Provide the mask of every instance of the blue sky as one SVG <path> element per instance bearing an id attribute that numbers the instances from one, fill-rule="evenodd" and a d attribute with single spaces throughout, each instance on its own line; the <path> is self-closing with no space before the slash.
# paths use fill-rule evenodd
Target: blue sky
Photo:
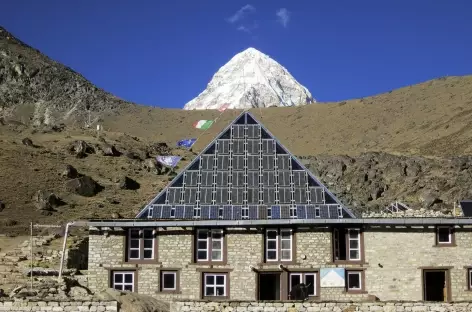
<path id="1" fill-rule="evenodd" d="M 214 73 L 235 54 L 251 46 L 269 55 L 287 68 L 298 81 L 307 87 L 318 101 L 335 101 L 372 95 L 445 75 L 463 75 L 472 73 L 472 0 L 322 0 L 291 1 L 273 0 L 234 1 L 226 0 L 147 0 L 85 0 L 75 1 L 53 0 L 30 1 L 24 0 L 3 0 L 0 12 L 0 24 L 21 39 L 54 59 L 71 67 L 100 87 L 122 98 L 142 104 L 164 107 L 180 108 L 204 89 Z M 245 13 L 234 19 L 235 14 L 244 6 Z"/>

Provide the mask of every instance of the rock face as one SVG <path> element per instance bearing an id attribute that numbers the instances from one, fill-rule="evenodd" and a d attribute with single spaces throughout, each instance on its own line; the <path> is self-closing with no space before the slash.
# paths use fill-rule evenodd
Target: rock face
<path id="1" fill-rule="evenodd" d="M 208 84 L 206 89 L 201 93 L 197 97 L 185 104 L 184 109 L 188 110 L 197 109 L 216 109 L 228 103 L 230 108 L 243 109 L 257 107 L 282 106 L 295 106 L 309 104 L 315 102 L 311 94 L 304 86 L 297 82 L 293 76 L 284 67 L 268 56 L 253 48 L 248 49 L 234 56 L 229 62 L 219 69 Z"/>
<path id="2" fill-rule="evenodd" d="M 46 124 L 50 125 L 59 124 L 63 121 L 74 120 L 85 121 L 88 115 L 87 110 L 97 113 L 131 105 L 131 103 L 126 102 L 96 87 L 79 74 L 67 67 L 50 59 L 37 50 L 32 48 L 16 38 L 4 28 L 0 27 L 0 111 L 8 115 L 13 114 L 18 106 L 25 105 L 32 107 L 34 112 L 32 118 L 35 125 Z"/>
<path id="3" fill-rule="evenodd" d="M 385 210 L 383 209 L 397 200 L 404 203 L 413 209 L 422 209 L 450 213 L 453 208 L 454 202 L 472 197 L 472 156 L 468 156 L 440 159 L 434 159 L 419 157 L 396 156 L 391 154 L 370 152 L 356 157 L 340 156 L 328 156 L 304 157 L 303 161 L 310 170 L 345 204 L 351 207 L 359 216 L 361 212 L 366 213 Z"/>

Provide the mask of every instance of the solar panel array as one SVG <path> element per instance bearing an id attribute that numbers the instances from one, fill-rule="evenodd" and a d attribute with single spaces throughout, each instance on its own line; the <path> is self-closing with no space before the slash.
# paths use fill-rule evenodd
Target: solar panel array
<path id="1" fill-rule="evenodd" d="M 139 216 L 143 218 L 212 219 L 270 219 L 305 218 L 337 218 L 349 216 L 330 194 L 282 145 L 248 114 L 244 114 L 217 137 L 208 148 L 195 158 L 186 170 L 170 183 L 164 191 L 147 207 L 148 211 Z"/>

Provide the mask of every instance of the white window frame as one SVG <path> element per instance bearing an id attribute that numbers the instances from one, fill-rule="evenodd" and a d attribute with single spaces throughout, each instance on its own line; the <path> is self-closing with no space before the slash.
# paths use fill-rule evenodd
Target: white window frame
<path id="1" fill-rule="evenodd" d="M 350 228 L 348 229 L 347 230 L 347 243 L 346 241 L 347 247 L 347 256 L 346 258 L 351 261 L 360 261 L 361 259 L 361 237 L 360 229 Z M 358 247 L 356 248 L 351 248 L 350 243 L 351 241 L 355 241 L 357 240 L 358 242 Z M 356 258 L 351 258 L 351 250 L 359 252 L 358 253 L 358 257 Z M 351 231 L 356 231 L 357 233 L 357 237 L 355 238 L 351 238 Z"/>
<path id="2" fill-rule="evenodd" d="M 452 228 L 448 226 L 438 226 L 436 232 L 436 240 L 438 245 L 445 244 L 443 245 L 452 244 Z M 442 242 L 438 239 L 440 238 L 440 234 L 439 233 L 442 228 L 442 230 L 447 229 L 448 231 L 448 241 L 446 242 L 444 241 Z"/>
<path id="3" fill-rule="evenodd" d="M 203 293 L 205 297 L 223 297 L 227 296 L 227 289 L 226 291 L 227 283 L 227 273 L 222 274 L 220 273 L 204 273 L 203 276 L 203 284 L 204 290 L 203 288 Z M 218 284 L 216 284 L 217 277 L 221 277 L 222 275 L 224 279 L 224 283 L 222 285 Z M 214 284 L 207 284 L 207 276 L 213 276 L 214 280 Z M 224 293 L 222 295 L 218 295 L 216 291 L 217 287 L 223 287 L 223 289 Z M 213 295 L 208 295 L 207 292 L 207 287 L 209 287 L 213 288 Z"/>
<path id="4" fill-rule="evenodd" d="M 297 212 L 297 207 L 295 206 L 290 206 L 289 210 L 290 218 L 296 219 L 297 217 L 298 219 Z"/>
<path id="5" fill-rule="evenodd" d="M 176 291 L 177 289 L 177 272 L 175 271 L 161 271 L 161 291 Z M 165 288 L 165 282 L 164 284 L 165 275 L 173 275 L 174 277 L 174 287 L 172 288 Z"/>
<path id="6" fill-rule="evenodd" d="M 202 218 L 201 217 L 201 208 L 200 206 L 196 206 L 195 208 L 194 206 L 193 213 L 193 218 L 198 219 Z"/>
<path id="7" fill-rule="evenodd" d="M 360 271 L 347 271 L 346 287 L 349 292 L 349 290 L 353 290 L 357 291 L 362 290 L 363 283 L 362 276 L 362 272 Z M 359 287 L 357 288 L 353 288 L 349 287 L 349 281 L 350 275 L 358 275 L 359 277 Z"/>
<path id="8" fill-rule="evenodd" d="M 153 260 L 155 256 L 155 237 L 153 229 L 139 229 L 133 228 L 128 230 L 128 260 L 136 261 L 137 260 Z M 139 251 L 138 252 L 138 257 L 131 257 L 131 251 L 135 250 Z M 147 240 L 152 240 L 152 244 L 151 247 L 145 247 L 145 241 L 149 241 Z M 145 232 L 151 232 L 152 239 L 144 238 L 145 236 Z M 151 257 L 144 258 L 145 251 L 148 251 L 151 250 Z M 138 238 L 132 238 L 132 232 L 138 231 Z M 132 241 L 138 241 L 138 247 L 131 247 Z"/>
<path id="9" fill-rule="evenodd" d="M 133 292 L 135 291 L 134 285 L 135 277 L 135 271 L 112 271 L 112 285 L 111 285 L 113 289 L 116 289 L 121 291 L 125 291 L 124 287 L 127 286 L 131 286 L 132 290 L 130 291 Z M 119 283 L 115 282 L 115 276 L 117 275 L 122 275 L 122 282 Z M 131 275 L 132 277 L 132 281 L 129 283 L 125 282 L 125 275 Z M 122 287 L 118 289 L 114 286 L 119 285 Z"/>
<path id="10" fill-rule="evenodd" d="M 266 262 L 284 262 L 288 261 L 288 262 L 292 261 L 293 247 L 293 233 L 292 229 L 267 229 L 265 237 L 265 258 Z M 288 249 L 282 249 L 283 241 L 290 241 L 290 248 Z M 276 245 L 275 249 L 268 249 L 269 241 L 275 241 Z M 275 251 L 275 259 L 269 259 L 269 251 Z M 290 257 L 284 259 L 282 255 L 283 255 L 283 251 L 287 251 L 288 250 Z M 276 238 L 269 238 L 269 232 L 276 232 Z M 289 238 L 282 238 L 282 233 L 287 232 L 289 233 Z"/>
<path id="11" fill-rule="evenodd" d="M 241 214 L 241 218 L 244 219 L 249 219 L 249 207 L 242 207 Z"/>
<path id="12" fill-rule="evenodd" d="M 197 229 L 196 238 L 196 262 L 222 262 L 224 257 L 224 234 L 222 229 Z M 198 259 L 199 251 L 206 251 L 206 259 Z M 204 242 L 202 241 L 206 242 L 206 249 L 199 249 L 199 242 Z M 213 259 L 213 251 L 220 251 L 220 257 Z M 214 242 L 220 242 L 220 248 L 214 248 Z M 206 233 L 206 238 L 200 238 L 200 233 Z M 220 234 L 220 238 L 214 238 L 215 234 Z"/>
<path id="13" fill-rule="evenodd" d="M 298 272 L 296 273 L 290 273 L 289 278 L 289 294 L 291 291 L 293 286 L 291 277 L 295 275 L 301 276 L 300 277 L 300 281 L 306 285 L 307 285 L 306 278 L 307 274 L 309 276 L 313 276 L 314 278 L 313 291 L 315 292 L 312 294 L 308 294 L 308 296 L 317 296 L 317 272 Z"/>

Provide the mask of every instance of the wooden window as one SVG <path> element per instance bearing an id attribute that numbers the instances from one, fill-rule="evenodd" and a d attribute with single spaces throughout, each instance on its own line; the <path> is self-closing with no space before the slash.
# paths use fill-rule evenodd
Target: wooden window
<path id="1" fill-rule="evenodd" d="M 346 290 L 347 292 L 358 293 L 364 292 L 365 288 L 364 282 L 365 278 L 364 271 L 362 270 L 346 270 L 345 276 Z"/>
<path id="2" fill-rule="evenodd" d="M 126 258 L 127 262 L 143 262 L 152 261 L 156 259 L 156 242 L 153 229 L 129 229 L 128 233 L 127 248 L 127 256 Z"/>
<path id="3" fill-rule="evenodd" d="M 267 229 L 265 237 L 265 262 L 277 262 L 292 261 L 294 248 L 293 247 L 293 237 L 291 229 Z"/>
<path id="4" fill-rule="evenodd" d="M 134 292 L 135 290 L 135 272 L 133 271 L 112 271 L 111 274 L 111 288 L 122 291 L 129 291 Z"/>
<path id="5" fill-rule="evenodd" d="M 308 296 L 315 297 L 313 296 L 318 296 L 317 273 L 318 274 L 317 272 L 307 272 L 305 273 L 290 273 L 289 280 L 289 295 L 292 290 L 293 287 L 299 284 L 304 283 L 307 288 L 308 294 Z"/>
<path id="6" fill-rule="evenodd" d="M 211 297 L 215 297 L 226 298 L 229 296 L 229 290 L 228 273 L 203 273 L 203 298 Z"/>
<path id="7" fill-rule="evenodd" d="M 333 261 L 359 262 L 363 261 L 363 235 L 361 230 L 357 228 L 333 228 Z"/>
<path id="8" fill-rule="evenodd" d="M 179 292 L 180 285 L 179 271 L 170 269 L 172 270 L 166 269 L 168 270 L 164 270 L 160 271 L 160 292 L 166 292 L 175 293 Z"/>
<path id="9" fill-rule="evenodd" d="M 452 227 L 446 226 L 440 226 L 436 228 L 436 246 L 455 246 L 455 240 L 454 231 Z"/>
<path id="10" fill-rule="evenodd" d="M 224 256 L 224 239 L 223 230 L 219 229 L 214 229 L 210 230 L 206 229 L 198 229 L 196 235 L 196 262 L 223 262 L 225 257 Z"/>

